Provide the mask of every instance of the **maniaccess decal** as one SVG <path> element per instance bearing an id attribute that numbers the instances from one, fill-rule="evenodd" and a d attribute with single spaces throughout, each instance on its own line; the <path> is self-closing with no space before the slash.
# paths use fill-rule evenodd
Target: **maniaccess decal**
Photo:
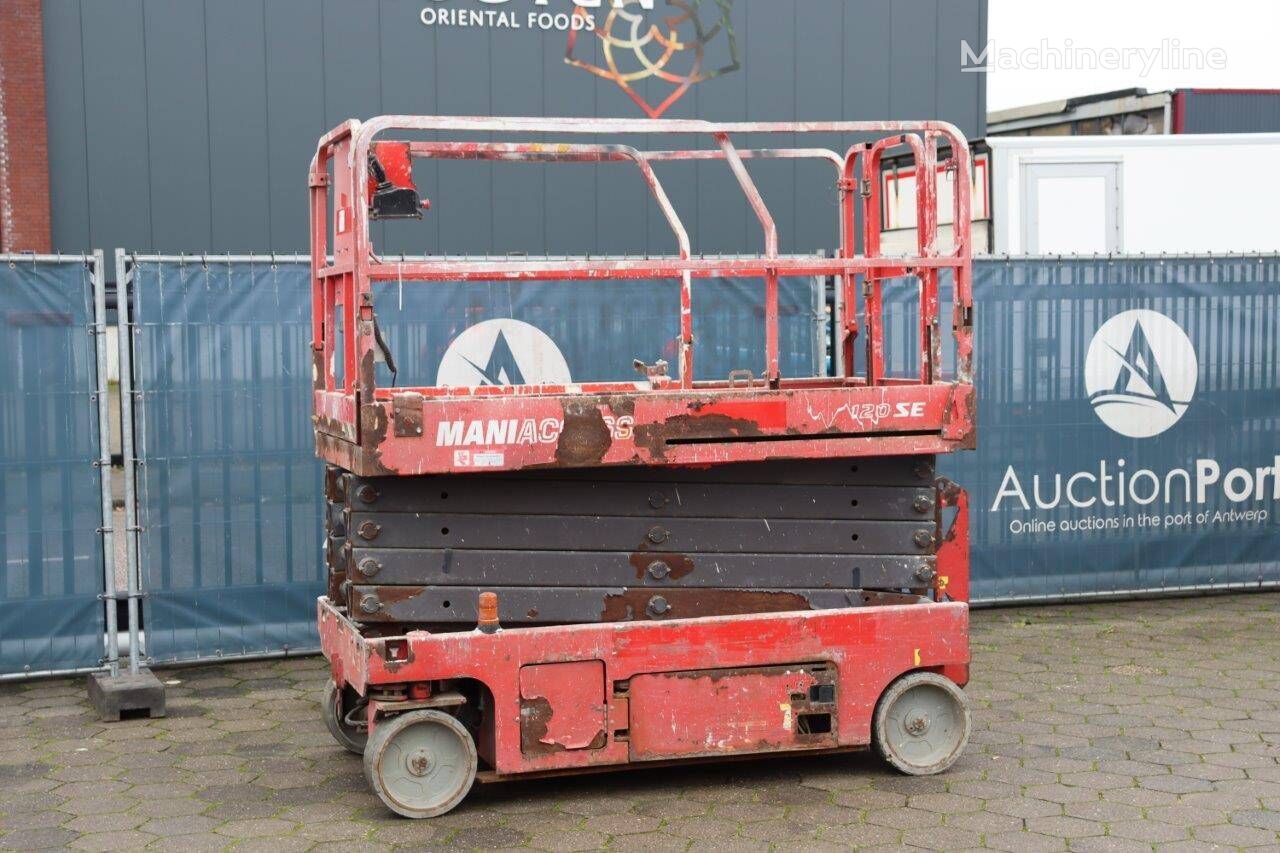
<path id="1" fill-rule="evenodd" d="M 1101 459 L 1090 469 L 1062 472 L 1026 472 L 1007 465 L 989 512 L 1015 512 L 1008 528 L 1014 535 L 1102 530 L 1190 528 L 1218 524 L 1267 522 L 1280 496 L 1280 447 L 1266 465 L 1250 465 L 1197 457 L 1182 465 L 1157 470 L 1127 458 Z M 1108 319 L 1096 331 L 1087 350 L 1084 367 L 1085 399 L 1099 421 L 1116 434 L 1138 441 L 1134 455 L 1175 427 L 1194 402 L 1199 370 L 1197 355 L 1188 334 L 1171 318 L 1151 310 L 1127 310 Z"/>
<path id="2" fill-rule="evenodd" d="M 570 385 L 573 380 L 565 357 L 552 338 L 539 328 L 513 318 L 500 318 L 481 322 L 464 330 L 449 345 L 438 368 L 436 386 L 461 387 L 513 385 Z M 434 438 L 437 446 L 454 448 L 454 465 L 461 467 L 501 467 L 505 461 L 505 447 L 525 445 L 556 444 L 563 429 L 561 418 L 450 419 L 438 422 Z M 631 417 L 603 417 L 614 439 L 630 439 L 633 422 Z"/>

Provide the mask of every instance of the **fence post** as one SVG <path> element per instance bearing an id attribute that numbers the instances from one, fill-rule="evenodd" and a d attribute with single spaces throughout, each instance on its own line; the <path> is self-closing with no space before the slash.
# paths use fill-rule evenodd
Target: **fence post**
<path id="1" fill-rule="evenodd" d="M 99 441 L 99 467 L 102 511 L 102 538 L 104 574 L 103 599 L 105 607 L 105 656 L 111 677 L 119 675 L 119 646 L 116 599 L 115 532 L 111 479 L 110 428 L 106 307 L 106 283 L 103 251 L 94 250 L 91 282 L 93 291 L 97 410 Z"/>
<path id="2" fill-rule="evenodd" d="M 130 321 L 129 285 L 134 279 L 134 271 L 124 250 L 118 248 L 115 253 L 118 345 L 119 354 L 121 427 L 126 525 L 124 531 L 127 557 L 126 588 L 129 640 L 129 672 L 119 673 L 118 663 L 110 672 L 91 674 L 89 681 L 90 699 L 103 720 L 119 720 L 125 711 L 145 711 L 150 718 L 165 716 L 165 692 L 162 684 L 149 669 L 141 665 L 139 610 L 138 531 L 136 497 L 136 462 L 134 458 L 132 369 L 133 327 Z M 114 577 L 110 587 L 114 591 Z"/>

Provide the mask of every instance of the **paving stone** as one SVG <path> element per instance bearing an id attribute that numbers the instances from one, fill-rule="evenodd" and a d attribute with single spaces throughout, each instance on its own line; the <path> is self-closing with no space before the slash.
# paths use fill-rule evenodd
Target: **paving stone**
<path id="1" fill-rule="evenodd" d="M 0 837 L 0 849 L 29 850 L 60 847 L 66 847 L 80 836 L 73 830 L 54 827 L 17 830 Z"/>
<path id="2" fill-rule="evenodd" d="M 56 828 L 68 822 L 69 815 L 64 812 L 53 810 L 41 810 L 37 811 L 19 811 L 0 817 L 0 831 L 11 831 Z M 76 827 L 77 831 L 83 831 Z"/>
<path id="3" fill-rule="evenodd" d="M 81 816 L 62 824 L 66 828 L 85 833 L 132 830 L 139 827 L 147 821 L 146 817 L 130 813 L 121 812 L 115 813 Z"/>
<path id="4" fill-rule="evenodd" d="M 639 851 L 646 853 L 674 853 L 690 849 L 691 842 L 668 835 L 656 832 L 630 834 L 616 837 L 609 842 L 607 850 Z"/>
<path id="5" fill-rule="evenodd" d="M 233 838 L 248 839 L 266 835 L 279 835 L 288 833 L 294 830 L 297 826 L 294 822 L 267 818 L 232 820 L 221 825 L 215 831 L 220 834 Z"/>
<path id="6" fill-rule="evenodd" d="M 884 809 L 867 812 L 866 823 L 886 826 L 902 830 L 936 826 L 940 825 L 942 821 L 942 815 L 933 812 L 906 807 L 891 809 Z"/>
<path id="7" fill-rule="evenodd" d="M 1231 822 L 1243 826 L 1248 826 L 1280 833 L 1280 810 L 1267 809 L 1265 810 L 1251 810 L 1239 812 L 1231 816 Z"/>
<path id="8" fill-rule="evenodd" d="M 266 835 L 244 839 L 235 843 L 231 848 L 239 853 L 293 853 L 313 849 L 315 843 L 311 840 L 299 837 Z M 224 844 L 228 840 L 224 838 Z"/>
<path id="9" fill-rule="evenodd" d="M 1243 847 L 1252 847 L 1267 844 L 1276 844 L 1278 840 L 1276 832 L 1253 827 L 1233 824 L 1222 824 L 1206 827 L 1197 827 L 1192 830 L 1192 836 L 1198 840 L 1226 846 Z"/>
<path id="10" fill-rule="evenodd" d="M 1074 839 L 1069 842 L 1069 847 L 1072 853 L 1150 853 L 1151 845 L 1144 842 L 1112 836 L 1093 836 L 1085 838 Z"/>
<path id="11" fill-rule="evenodd" d="M 1029 831 L 1060 838 L 1071 839 L 1102 835 L 1104 831 L 1102 824 L 1091 821 L 1063 815 L 1055 816 L 1031 818 L 1026 821 L 1026 827 Z"/>
<path id="12" fill-rule="evenodd" d="M 155 851 L 172 851 L 172 853 L 199 853 L 221 851 L 226 848 L 228 841 L 226 837 L 210 833 L 201 833 L 190 835 L 184 835 L 161 838 L 151 844 L 148 849 Z M 284 853 L 278 849 L 275 853 Z"/>
<path id="13" fill-rule="evenodd" d="M 607 836 L 600 833 L 581 830 L 568 830 L 564 831 L 537 833 L 530 837 L 529 846 L 554 853 L 570 853 L 576 851 L 597 850 L 603 848 L 607 841 Z"/>
<path id="14" fill-rule="evenodd" d="M 180 816 L 154 819 L 142 824 L 139 828 L 143 831 L 159 837 L 167 837 L 205 833 L 210 832 L 218 826 L 219 822 L 211 818 L 201 815 L 184 815 Z"/>
<path id="15" fill-rule="evenodd" d="M 423 821 L 396 821 L 388 825 L 373 830 L 372 839 L 378 842 L 391 845 L 411 847 L 419 847 L 440 836 L 437 829 L 431 825 L 431 821 Z"/>
<path id="16" fill-rule="evenodd" d="M 135 850 L 146 846 L 155 840 L 155 836 L 136 831 L 117 831 L 82 834 L 68 845 L 79 850 L 92 851 L 106 851 Z"/>
<path id="17" fill-rule="evenodd" d="M 507 845 L 514 846 L 522 845 L 525 840 L 525 834 L 518 830 L 510 827 L 495 827 L 461 829 L 450 839 L 454 844 L 466 848 L 479 848 L 484 849 Z"/>
<path id="18" fill-rule="evenodd" d="M 1109 825 L 1109 834 L 1119 837 L 1151 843 L 1169 842 L 1181 840 L 1188 837 L 1188 830 L 1180 826 L 1147 820 L 1115 822 Z"/>
<path id="19" fill-rule="evenodd" d="M 981 846 L 981 836 L 977 833 L 953 827 L 932 827 L 928 829 L 909 830 L 903 833 L 902 842 L 908 845 L 927 849 L 951 851 Z"/>
<path id="20" fill-rule="evenodd" d="M 1012 853 L 1041 853 L 1041 851 L 1055 851 L 1068 849 L 1064 840 L 1027 831 L 1020 831 L 992 834 L 985 839 L 987 847 Z"/>

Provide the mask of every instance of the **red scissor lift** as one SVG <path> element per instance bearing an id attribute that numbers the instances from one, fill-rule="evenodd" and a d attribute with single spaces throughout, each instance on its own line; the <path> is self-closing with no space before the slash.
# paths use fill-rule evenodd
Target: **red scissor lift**
<path id="1" fill-rule="evenodd" d="M 958 757 L 968 737 L 968 504 L 963 489 L 933 476 L 935 455 L 974 447 L 968 144 L 947 122 L 710 123 L 701 121 L 389 116 L 342 124 L 322 138 L 310 170 L 314 311 L 314 421 L 318 455 L 326 461 L 328 594 L 318 601 L 319 634 L 332 670 L 325 719 L 340 744 L 363 755 L 369 783 L 392 810 L 410 817 L 436 816 L 458 805 L 474 782 L 780 751 L 832 752 L 874 745 L 893 766 L 912 774 L 941 772 Z M 375 363 L 386 349 L 373 309 L 376 283 L 577 280 L 585 288 L 628 279 L 669 280 L 681 293 L 677 365 L 638 363 L 640 380 L 552 386 L 378 387 Z M 411 164 L 416 159 L 632 164 L 638 169 L 675 236 L 677 254 L 660 257 L 379 257 L 370 241 L 370 219 L 422 216 Z M 653 167 L 688 160 L 718 161 L 730 170 L 764 231 L 762 255 L 698 257 Z M 841 245 L 833 257 L 781 255 L 773 219 L 750 175 L 747 160 L 817 158 L 833 165 Z M 716 380 L 694 380 L 696 281 L 710 277 L 752 279 L 764 290 L 765 364 Z M 830 377 L 781 377 L 779 370 L 779 278 L 825 276 L 837 283 L 835 329 L 843 367 Z M 879 253 L 881 157 L 906 146 L 916 161 L 919 250 L 909 258 Z M 882 291 L 911 286 L 919 291 L 919 376 L 886 376 Z M 533 135 L 578 139 L 582 133 L 609 139 L 639 134 L 714 143 L 710 147 L 642 151 L 627 145 L 524 141 Z M 772 133 L 846 135 L 851 147 L 736 148 L 731 137 Z M 944 270 L 953 277 L 955 377 L 943 380 L 938 284 Z M 938 250 L 938 175 L 953 174 L 953 248 Z M 853 374 L 855 340 L 865 339 L 865 372 Z M 517 424 L 536 424 L 529 441 L 513 441 Z M 452 135 L 517 141 L 422 141 Z M 775 525 L 800 543 L 775 547 Z"/>

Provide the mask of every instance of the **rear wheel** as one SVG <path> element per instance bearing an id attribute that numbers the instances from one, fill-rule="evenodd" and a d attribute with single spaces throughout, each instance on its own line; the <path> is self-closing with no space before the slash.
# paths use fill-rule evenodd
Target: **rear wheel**
<path id="1" fill-rule="evenodd" d="M 363 706 L 363 699 L 350 688 L 339 688 L 331 678 L 325 686 L 322 708 L 323 719 L 327 729 L 337 742 L 346 750 L 357 755 L 362 755 L 368 738 L 366 730 L 350 722 L 352 713 Z"/>
<path id="2" fill-rule="evenodd" d="M 970 735 L 971 721 L 967 699 L 963 691 L 951 680 L 933 672 L 912 672 L 893 682 L 882 696 L 877 706 L 873 723 L 873 739 L 878 752 L 893 768 L 910 775 L 931 775 L 947 770 L 961 756 Z"/>
<path id="3" fill-rule="evenodd" d="M 364 769 L 371 787 L 388 808 L 400 815 L 412 818 L 427 818 L 441 815 L 453 809 L 463 800 L 474 782 L 477 769 L 477 752 L 471 735 L 456 718 L 437 710 L 419 710 L 403 713 L 380 722 L 376 725 L 364 752 Z"/>

